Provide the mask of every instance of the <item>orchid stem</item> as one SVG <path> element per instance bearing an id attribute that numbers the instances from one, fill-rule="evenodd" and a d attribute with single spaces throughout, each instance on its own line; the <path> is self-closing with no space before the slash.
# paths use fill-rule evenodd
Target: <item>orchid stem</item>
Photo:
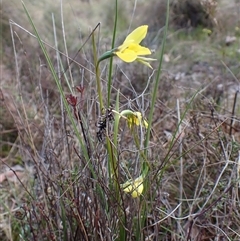
<path id="1" fill-rule="evenodd" d="M 93 51 L 94 61 L 95 69 L 96 73 L 96 77 L 97 89 L 99 99 L 100 107 L 101 112 L 103 109 L 103 100 L 102 96 L 101 83 L 99 71 L 99 62 L 97 56 L 96 44 L 95 42 L 94 33 L 92 36 Z"/>
<path id="2" fill-rule="evenodd" d="M 101 86 L 101 82 L 99 72 L 99 61 L 96 66 L 96 71 L 95 69 L 96 73 L 96 77 L 97 87 L 98 97 L 99 95 L 100 110 L 102 111 L 104 106 L 103 105 L 102 91 Z"/>

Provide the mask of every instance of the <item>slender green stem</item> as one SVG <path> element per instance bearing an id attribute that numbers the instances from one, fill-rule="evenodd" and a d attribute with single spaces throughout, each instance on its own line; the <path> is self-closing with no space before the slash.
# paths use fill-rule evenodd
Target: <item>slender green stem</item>
<path id="1" fill-rule="evenodd" d="M 136 131 L 132 130 L 132 136 L 134 137 L 134 141 L 137 148 L 138 149 L 143 160 L 143 164 L 141 169 L 142 171 L 143 178 L 145 178 L 145 177 L 148 173 L 150 166 L 146 156 L 143 150 L 141 150 L 138 136 L 137 137 Z"/>
<path id="2" fill-rule="evenodd" d="M 113 57 L 111 57 L 110 60 L 109 68 L 108 79 L 108 95 L 107 104 L 109 108 L 110 105 L 111 88 L 112 84 L 112 78 L 113 62 Z M 115 16 L 114 27 L 112 41 L 112 48 L 113 50 L 115 45 L 116 31 L 117 27 L 118 13 L 118 0 L 116 0 L 115 3 Z"/>
<path id="3" fill-rule="evenodd" d="M 117 161 L 118 159 L 118 149 L 117 151 L 118 143 L 118 138 L 119 126 L 119 122 L 121 117 L 119 113 L 119 91 L 118 89 L 116 100 L 115 109 L 115 113 L 117 113 L 115 117 L 114 128 L 113 146 L 114 145 L 113 151 L 114 153 L 113 166 L 115 166 L 114 175 L 115 173 L 114 182 L 114 187 L 116 191 L 115 191 L 117 196 L 116 199 L 118 202 L 119 203 L 118 208 L 118 216 L 120 220 L 119 224 L 118 225 L 119 233 L 119 237 L 118 239 L 119 241 L 126 240 L 126 235 L 127 237 L 125 225 L 126 223 L 126 217 L 124 214 L 124 212 L 121 207 L 122 203 L 121 198 L 121 190 L 119 182 L 119 165 Z"/>
<path id="4" fill-rule="evenodd" d="M 96 45 L 94 35 L 93 33 L 92 37 L 93 53 L 94 58 L 94 62 L 96 74 L 96 80 L 98 96 L 99 97 L 100 109 L 102 111 L 104 106 L 103 104 L 102 91 L 101 86 L 101 82 L 99 70 L 99 64 L 97 54 Z"/>
<path id="5" fill-rule="evenodd" d="M 167 2 L 166 21 L 162 46 L 160 54 L 159 63 L 158 69 L 152 94 L 151 106 L 150 111 L 148 118 L 148 127 L 145 141 L 144 145 L 145 149 L 144 151 L 146 157 L 147 156 L 150 137 L 150 133 L 152 125 L 153 116 L 155 108 L 156 98 L 157 100 L 158 87 L 160 82 L 161 68 L 162 68 L 163 56 L 166 41 L 169 19 L 169 0 Z M 142 226 L 143 227 L 147 217 L 147 213 L 148 205 L 145 201 L 145 199 L 141 199 L 142 210 L 141 211 L 141 215 L 140 230 Z M 145 194 L 147 190 L 149 190 L 150 185 L 149 180 L 149 178 L 145 178 L 144 185 L 145 189 Z M 144 162 L 143 169 L 146 173 L 146 177 L 149 172 L 149 167 L 146 162 L 145 164 Z"/>
<path id="6" fill-rule="evenodd" d="M 120 190 L 118 181 L 119 179 L 119 174 L 118 161 L 118 156 L 117 149 L 118 143 L 117 139 L 118 133 L 119 117 L 117 116 L 116 115 L 114 126 L 114 135 L 112 147 L 114 147 L 111 149 L 112 153 L 112 159 L 110 159 L 111 163 L 111 165 L 112 169 L 111 169 L 110 173 L 113 177 L 113 186 L 115 190 L 117 197 L 116 196 L 117 201 L 120 201 Z M 117 95 L 116 104 L 116 108 L 118 112 L 119 109 L 119 92 Z"/>
<path id="7" fill-rule="evenodd" d="M 151 126 L 152 126 L 153 115 L 155 107 L 155 103 L 157 98 L 158 88 L 160 82 L 160 78 L 161 70 L 163 59 L 163 54 L 165 46 L 167 35 L 168 26 L 169 20 L 169 0 L 167 2 L 167 4 L 166 21 L 164 34 L 161 51 L 160 56 L 159 64 L 157 73 L 156 78 L 155 84 L 153 90 L 151 104 L 150 112 L 148 118 L 148 122 L 149 124 L 146 136 L 145 145 L 145 155 L 147 155 L 148 148 L 147 150 L 147 148 L 149 143 L 150 137 Z"/>
<path id="8" fill-rule="evenodd" d="M 114 157 L 115 157 L 113 161 L 113 167 L 117 169 L 115 169 L 116 176 L 118 179 L 118 169 L 117 162 L 115 158 L 117 158 L 117 153 L 118 139 L 117 141 L 118 134 L 119 118 L 120 118 L 119 115 L 116 115 L 115 119 L 114 128 L 114 135 L 113 139 L 114 151 Z M 119 110 L 119 93 L 118 91 L 116 100 L 115 111 L 118 112 Z M 117 178 L 116 180 L 118 180 Z"/>

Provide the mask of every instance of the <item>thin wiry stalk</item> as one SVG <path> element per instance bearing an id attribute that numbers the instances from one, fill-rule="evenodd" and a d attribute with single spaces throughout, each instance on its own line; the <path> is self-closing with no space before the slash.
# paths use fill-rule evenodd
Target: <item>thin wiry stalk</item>
<path id="1" fill-rule="evenodd" d="M 146 136 L 145 147 L 148 147 L 149 142 L 150 138 L 150 133 L 152 125 L 153 116 L 155 107 L 156 100 L 157 98 L 158 88 L 160 81 L 160 77 L 162 70 L 162 66 L 164 51 L 166 41 L 167 37 L 168 26 L 169 20 L 169 0 L 167 2 L 166 21 L 164 32 L 164 38 L 163 36 L 162 46 L 159 59 L 159 64 L 157 73 L 155 79 L 155 83 L 152 91 L 152 95 L 150 112 L 148 118 L 148 128 Z M 147 148 L 145 151 L 145 155 L 147 152 Z"/>
<path id="2" fill-rule="evenodd" d="M 31 24 L 34 29 L 36 35 L 42 50 L 45 56 L 52 74 L 53 76 L 59 91 L 63 100 L 64 106 L 66 109 L 69 117 L 73 126 L 75 134 L 76 134 L 83 150 L 84 155 L 87 160 L 89 158 L 87 152 L 85 145 L 84 145 L 80 136 L 76 125 L 74 120 L 73 119 L 69 106 L 65 98 L 65 96 L 63 90 L 52 63 L 48 55 L 45 47 L 38 33 L 26 8 L 24 4 L 25 3 L 22 3 L 25 11 Z"/>
<path id="3" fill-rule="evenodd" d="M 137 5 L 137 0 L 134 1 L 134 6 L 132 12 L 130 21 L 128 31 L 129 34 L 131 28 L 134 17 L 136 11 Z"/>
<path id="4" fill-rule="evenodd" d="M 182 130 L 180 108 L 179 103 L 179 99 L 177 99 L 177 110 L 178 124 L 179 122 L 178 129 L 179 141 L 179 152 L 180 156 L 179 163 L 180 168 L 179 185 L 179 197 L 180 203 L 183 199 L 183 155 L 182 157 L 183 149 L 183 145 Z M 180 204 L 178 211 L 178 217 L 181 217 L 182 215 L 182 207 Z M 181 233 L 181 225 L 179 221 L 178 224 L 178 233 Z"/>
<path id="5" fill-rule="evenodd" d="M 95 75 L 95 72 L 92 71 L 88 68 L 82 64 L 76 61 L 75 59 L 76 57 L 83 48 L 87 42 L 88 42 L 92 35 L 99 26 L 99 23 L 98 23 L 84 42 L 79 49 L 73 58 L 72 58 L 63 52 L 57 49 L 42 39 L 40 39 L 43 45 L 47 46 L 56 51 L 63 56 L 72 61 L 70 61 L 70 66 L 73 63 L 77 64 L 77 65 L 86 70 L 91 74 Z M 12 25 L 17 26 L 17 27 L 25 32 L 32 37 L 38 39 L 39 36 L 37 36 L 32 33 L 18 24 L 12 20 L 10 20 L 10 25 Z M 66 71 L 68 70 L 67 68 Z M 65 75 L 65 72 L 64 73 Z"/>
<path id="6" fill-rule="evenodd" d="M 18 89 L 19 93 L 20 101 L 22 108 L 25 120 L 25 123 L 22 119 L 22 126 L 26 127 L 25 128 L 25 130 L 30 140 L 31 146 L 36 157 L 36 155 L 37 155 L 35 146 L 34 145 L 33 137 L 31 132 L 26 110 L 23 99 L 22 90 L 21 85 L 19 68 L 17 58 L 18 57 L 17 52 L 15 46 L 15 41 L 12 26 L 10 23 L 11 38 L 12 38 L 15 61 L 16 69 L 16 77 Z M 16 108 L 17 112 L 18 112 L 18 116 L 21 117 L 21 115 L 18 108 Z"/>
<path id="7" fill-rule="evenodd" d="M 59 222 L 62 222 L 63 228 L 64 237 L 66 238 L 66 228 L 67 230 L 66 223 L 66 214 L 63 212 L 65 211 L 63 207 L 62 209 L 62 200 L 60 199 L 59 198 L 56 202 L 57 209 L 58 211 L 56 215 Z M 66 129 L 66 124 L 64 111 L 64 107 L 63 100 L 60 95 L 60 99 L 61 119 L 61 130 L 58 132 L 62 132 L 63 136 L 67 136 Z M 56 49 L 58 49 L 58 40 L 56 32 L 56 28 L 54 16 L 52 13 L 53 30 L 55 46 Z M 60 55 L 56 50 L 57 68 L 58 75 L 60 82 L 61 80 L 61 70 L 60 66 L 61 64 Z M 67 151 L 69 160 L 70 160 L 70 150 L 68 140 L 68 138 L 66 138 L 67 146 L 64 145 L 64 150 L 66 147 Z M 56 191 L 58 196 L 62 195 L 61 194 L 61 191 L 59 186 L 58 186 Z M 61 235 L 59 232 L 59 237 L 60 239 Z"/>
<path id="8" fill-rule="evenodd" d="M 62 128 L 61 128 L 63 136 L 67 136 L 66 129 L 67 131 L 66 124 L 66 116 L 64 112 L 64 106 L 62 98 L 60 98 L 60 102 L 61 116 L 61 124 Z M 57 51 L 56 50 L 57 67 L 58 77 L 61 82 L 62 82 L 61 77 L 62 79 L 61 70 L 62 64 L 59 52 Z M 58 49 L 58 40 L 56 30 L 55 19 L 53 14 L 52 13 L 53 30 L 55 46 L 56 49 Z M 66 148 L 66 152 L 68 153 L 69 160 L 70 158 L 70 150 L 68 138 L 66 138 L 67 146 L 63 148 Z M 72 92 L 72 90 L 70 86 L 69 85 L 69 81 L 67 81 L 68 86 L 70 91 Z M 65 72 L 64 75 L 65 77 Z"/>
<path id="9" fill-rule="evenodd" d="M 61 14 L 61 19 L 62 33 L 64 45 L 66 55 L 69 56 L 68 51 L 66 39 L 65 29 L 64 22 L 63 8 L 63 4 L 62 0 L 60 2 L 61 12 L 60 10 Z M 67 60 L 69 71 L 69 72 L 71 83 L 72 88 L 74 85 L 71 69 L 71 67 L 70 62 L 68 57 Z"/>
<path id="10" fill-rule="evenodd" d="M 229 163 L 229 159 L 228 161 L 227 159 L 225 165 L 221 171 L 221 172 L 218 177 L 214 185 L 213 189 L 212 189 L 210 194 L 208 196 L 206 200 L 202 206 L 202 210 L 204 210 L 204 208 L 209 202 L 209 201 L 212 197 L 214 193 L 218 186 L 223 174 L 227 168 Z"/>

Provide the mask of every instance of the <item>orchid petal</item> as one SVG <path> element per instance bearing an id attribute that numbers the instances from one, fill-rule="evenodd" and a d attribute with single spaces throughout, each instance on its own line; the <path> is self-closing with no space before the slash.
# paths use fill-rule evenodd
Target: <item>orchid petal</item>
<path id="1" fill-rule="evenodd" d="M 136 60 L 141 63 L 147 66 L 152 69 L 152 67 L 149 63 L 149 61 L 155 61 L 156 59 L 141 57 L 142 56 L 138 56 Z"/>
<path id="2" fill-rule="evenodd" d="M 130 44 L 128 47 L 128 49 L 133 51 L 137 53 L 137 55 L 150 55 L 151 53 L 151 51 L 147 48 L 137 44 Z"/>
<path id="3" fill-rule="evenodd" d="M 152 69 L 154 69 L 152 67 L 148 62 L 141 59 L 137 58 L 137 61 L 147 66 Z"/>
<path id="4" fill-rule="evenodd" d="M 147 25 L 142 25 L 144 26 L 141 26 L 137 28 L 129 34 L 126 38 L 124 42 L 124 44 L 127 43 L 134 43 L 138 44 L 145 38 L 147 33 L 148 27 Z"/>
<path id="5" fill-rule="evenodd" d="M 122 60 L 128 63 L 131 62 L 135 61 L 137 58 L 137 54 L 133 51 L 126 49 L 125 51 L 121 52 L 116 52 L 116 55 Z"/>
<path id="6" fill-rule="evenodd" d="M 139 197 L 142 193 L 144 188 L 143 181 L 143 177 L 141 176 L 139 177 L 134 180 L 129 180 L 120 186 L 124 187 L 123 188 L 123 191 L 127 193 L 131 193 L 131 194 L 133 198 Z"/>

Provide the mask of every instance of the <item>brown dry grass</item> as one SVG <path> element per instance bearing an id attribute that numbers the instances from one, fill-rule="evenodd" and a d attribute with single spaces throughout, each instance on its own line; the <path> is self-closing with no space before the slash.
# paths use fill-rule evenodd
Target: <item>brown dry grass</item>
<path id="1" fill-rule="evenodd" d="M 179 21 L 179 8 L 172 9 L 171 24 L 165 51 L 163 71 L 156 106 L 149 150 L 150 154 L 152 186 L 149 191 L 152 199 L 148 201 L 149 211 L 142 233 L 145 240 L 238 240 L 240 236 L 239 210 L 239 157 L 240 133 L 239 121 L 240 105 L 234 99 L 239 87 L 239 54 L 240 44 L 239 33 L 236 29 L 239 25 L 239 3 L 219 1 L 218 6 L 211 19 L 211 24 L 203 27 L 213 27 L 213 32 L 210 37 L 203 32 L 201 27 L 194 28 L 186 15 L 180 25 L 188 28 L 176 30 L 174 21 Z M 62 106 L 59 94 L 48 70 L 45 66 L 45 61 L 35 39 L 13 24 L 15 44 L 12 43 L 8 19 L 31 31 L 19 1 L 12 1 L 2 4 L 3 57 L 1 63 L 1 91 L 0 118 L 1 130 L 0 227 L 0 240 L 54 240 L 58 238 L 64 240 L 114 240 L 119 218 L 116 213 L 117 203 L 113 202 L 111 189 L 105 184 L 107 180 L 101 178 L 97 180 L 109 198 L 108 215 L 106 215 L 106 205 L 93 190 L 95 183 L 85 163 L 80 149 Z M 93 1 L 72 1 L 64 6 L 65 32 L 68 39 L 69 56 L 73 57 L 96 23 L 102 22 L 100 36 L 101 52 L 109 48 L 113 22 L 111 16 L 113 9 L 107 0 L 101 2 Z M 106 152 L 104 146 L 96 139 L 96 128 L 97 116 L 95 79 L 93 73 L 91 44 L 87 44 L 86 48 L 75 58 L 81 65 L 72 65 L 74 85 L 84 85 L 84 94 L 78 93 L 79 107 L 85 126 L 79 126 L 88 137 L 89 150 L 99 177 L 106 172 Z M 149 38 L 145 41 L 159 53 L 160 49 L 165 5 L 165 1 L 151 1 L 147 2 L 141 1 L 134 10 L 134 2 L 120 3 L 120 14 L 118 38 L 119 43 L 123 39 L 130 24 L 132 29 L 138 25 L 144 15 L 144 23 L 149 23 L 150 29 Z M 142 106 L 140 97 L 147 84 L 150 72 L 137 64 L 127 65 L 116 61 L 117 66 L 114 76 L 113 87 L 121 89 L 121 105 L 131 105 L 134 110 Z M 60 6 L 54 3 L 37 2 L 34 4 L 27 2 L 30 11 L 44 40 L 54 46 L 50 13 L 54 11 L 60 50 L 63 50 L 60 10 Z M 129 240 L 135 240 L 135 225 L 142 204 L 127 195 L 124 199 L 124 209 Z M 133 170 L 139 157 L 130 142 L 130 134 L 127 133 L 119 144 L 120 158 L 129 170 Z M 179 120 L 187 108 L 176 140 L 171 144 L 171 137 L 178 128 Z M 144 107 L 148 109 L 151 91 L 151 83 L 144 96 Z M 232 45 L 226 46 L 225 39 L 227 35 L 238 37 Z M 20 73 L 16 76 L 16 62 Z M 128 130 L 122 125 L 122 134 Z M 48 48 L 54 58 L 55 54 L 52 49 Z M 134 11 L 135 15 L 131 23 L 131 15 Z M 14 56 L 13 45 L 18 55 Z M 154 179 L 155 175 L 159 176 L 158 182 Z M 216 17 L 217 22 L 216 27 L 213 23 Z M 198 95 L 191 99 L 198 90 Z M 111 100 L 114 104 L 115 94 Z M 103 71 L 102 76 L 107 74 Z"/>

